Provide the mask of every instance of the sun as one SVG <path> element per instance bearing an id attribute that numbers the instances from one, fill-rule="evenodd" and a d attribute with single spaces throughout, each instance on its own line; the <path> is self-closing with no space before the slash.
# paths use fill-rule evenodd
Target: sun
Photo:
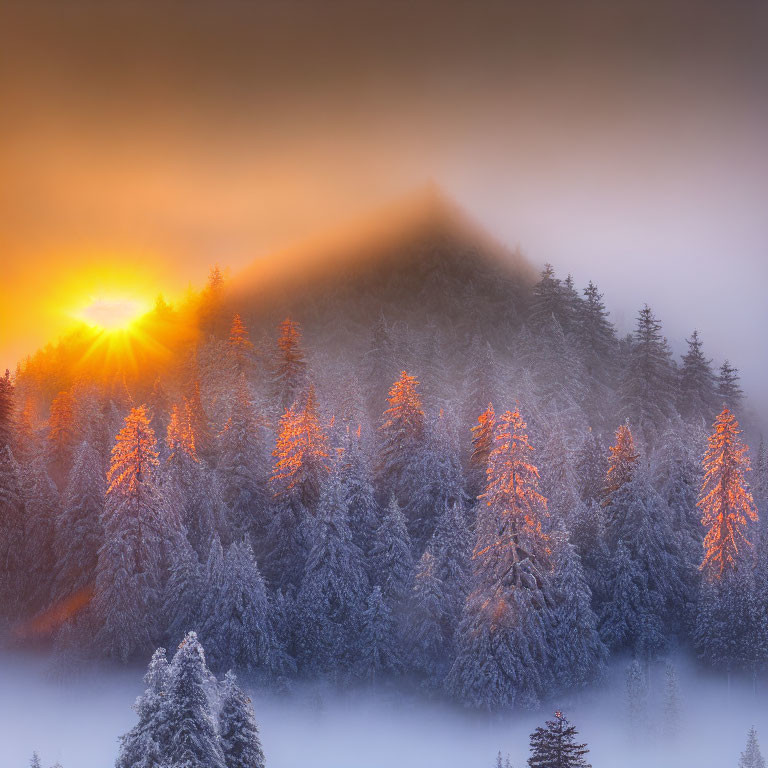
<path id="1" fill-rule="evenodd" d="M 141 299 L 134 297 L 99 297 L 93 299 L 82 309 L 75 314 L 78 319 L 95 328 L 109 332 L 122 331 L 128 330 L 132 324 L 149 310 L 147 303 Z"/>

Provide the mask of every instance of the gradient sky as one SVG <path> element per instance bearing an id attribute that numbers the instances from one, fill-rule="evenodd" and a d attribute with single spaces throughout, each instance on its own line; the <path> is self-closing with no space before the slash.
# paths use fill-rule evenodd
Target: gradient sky
<path id="1" fill-rule="evenodd" d="M 768 408 L 768 349 L 762 338 L 768 323 L 768 215 L 768 4 L 756 3 L 511 3 L 299 2 L 29 2 L 0 2 L 0 364 L 13 366 L 19 357 L 56 336 L 91 297 L 180 296 L 190 282 L 199 286 L 216 260 L 235 271 L 258 256 L 316 233 L 434 181 L 508 245 L 520 245 L 534 263 L 552 262 L 560 272 L 598 282 L 621 330 L 627 330 L 643 300 L 653 305 L 677 351 L 694 326 L 717 361 L 727 354 L 742 370 L 748 391 Z"/>

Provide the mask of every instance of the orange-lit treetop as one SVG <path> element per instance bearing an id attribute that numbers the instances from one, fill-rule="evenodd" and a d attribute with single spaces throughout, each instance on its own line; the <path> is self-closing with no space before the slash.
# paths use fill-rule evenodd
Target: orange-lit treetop
<path id="1" fill-rule="evenodd" d="M 748 489 L 745 474 L 750 468 L 747 446 L 741 442 L 739 425 L 733 413 L 726 406 L 713 424 L 713 431 L 708 440 L 708 447 L 702 462 L 705 473 L 700 492 L 698 506 L 702 515 L 702 523 L 708 530 L 704 541 L 705 555 L 700 567 L 710 579 L 720 579 L 737 569 L 741 551 L 752 546 L 746 536 L 747 520 L 756 522 L 758 518 L 753 499 Z"/>
<path id="2" fill-rule="evenodd" d="M 417 390 L 419 383 L 414 376 L 409 375 L 406 371 L 402 371 L 399 377 L 392 386 L 389 392 L 388 402 L 390 407 L 383 413 L 383 423 L 381 428 L 385 431 L 389 431 L 393 429 L 406 433 L 417 438 L 422 435 L 424 428 L 424 413 L 421 400 Z"/>
<path id="3" fill-rule="evenodd" d="M 472 453 L 470 459 L 470 464 L 474 469 L 483 471 L 484 474 L 487 467 L 488 461 L 494 442 L 494 433 L 496 422 L 496 417 L 492 403 L 489 403 L 487 408 L 478 418 L 478 423 L 471 428 L 472 436 Z"/>
<path id="4" fill-rule="evenodd" d="M 328 474 L 330 450 L 327 437 L 322 427 L 318 412 L 314 387 L 310 385 L 305 401 L 301 407 L 293 406 L 287 409 L 281 419 L 279 431 L 273 456 L 276 460 L 271 480 L 277 494 L 300 500 L 306 508 L 313 509 L 319 497 L 321 480 Z"/>
<path id="5" fill-rule="evenodd" d="M 625 484 L 631 480 L 639 456 L 635 451 L 634 442 L 629 423 L 621 424 L 616 433 L 616 444 L 609 447 L 609 464 L 606 477 L 605 494 L 605 501 L 609 501 L 612 495 Z"/>

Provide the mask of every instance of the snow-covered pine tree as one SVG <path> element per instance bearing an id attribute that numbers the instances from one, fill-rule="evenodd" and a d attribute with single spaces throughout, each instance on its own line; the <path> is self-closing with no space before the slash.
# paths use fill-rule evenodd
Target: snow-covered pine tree
<path id="1" fill-rule="evenodd" d="M 48 460 L 52 476 L 58 487 L 63 488 L 66 483 L 71 468 L 75 450 L 82 437 L 77 435 L 75 420 L 75 403 L 74 398 L 68 389 L 59 393 L 54 399 L 51 404 L 48 432 Z"/>
<path id="2" fill-rule="evenodd" d="M 23 605 L 24 572 L 26 568 L 25 525 L 25 514 L 19 469 L 11 452 L 10 445 L 0 449 L 0 610 L 4 616 L 17 616 Z"/>
<path id="3" fill-rule="evenodd" d="M 120 738 L 120 748 L 115 768 L 154 768 L 161 764 L 161 745 L 159 741 L 162 727 L 161 716 L 161 709 L 166 694 L 169 666 L 164 648 L 158 648 L 153 655 L 144 678 L 147 690 L 135 701 L 134 708 L 140 718 L 134 727 Z"/>
<path id="4" fill-rule="evenodd" d="M 281 412 L 285 412 L 293 403 L 300 399 L 309 382 L 308 366 L 301 343 L 302 335 L 300 324 L 288 317 L 279 326 L 280 333 L 275 352 L 274 365 L 273 386 L 276 403 Z"/>
<path id="5" fill-rule="evenodd" d="M 160 757 L 156 765 L 183 766 L 193 768 L 227 768 L 217 730 L 215 718 L 207 691 L 210 674 L 206 664 L 204 652 L 195 632 L 188 632 L 175 654 L 169 668 L 166 688 L 159 715 L 161 723 L 157 740 L 160 746 Z"/>
<path id="6" fill-rule="evenodd" d="M 364 447 L 360 428 L 353 431 L 347 427 L 342 443 L 342 453 L 339 466 L 339 473 L 344 495 L 347 500 L 349 523 L 354 543 L 366 557 L 372 546 L 375 532 L 380 522 L 378 506 L 376 502 L 372 471 Z"/>
<path id="7" fill-rule="evenodd" d="M 587 374 L 598 381 L 607 382 L 613 378 L 617 348 L 616 334 L 603 301 L 603 296 L 593 282 L 591 280 L 583 291 L 584 297 L 579 305 L 577 316 L 577 336 Z"/>
<path id="8" fill-rule="evenodd" d="M 103 520 L 105 542 L 99 552 L 95 580 L 95 593 L 90 608 L 99 629 L 92 641 L 99 654 L 125 661 L 137 653 L 151 649 L 158 634 L 158 616 L 165 579 L 166 543 L 171 539 L 174 528 L 166 502 L 157 484 L 158 457 L 155 438 L 144 405 L 131 410 L 113 448 Z"/>
<path id="9" fill-rule="evenodd" d="M 258 672 L 266 676 L 281 671 L 282 652 L 277 643 L 266 588 L 248 542 L 234 542 L 225 553 L 221 553 L 214 542 L 208 566 L 210 570 L 203 602 L 203 628 L 200 635 L 208 648 L 208 656 L 214 669 L 228 669 L 233 667 L 248 672 Z"/>
<path id="10" fill-rule="evenodd" d="M 445 625 L 446 601 L 442 583 L 435 573 L 435 561 L 430 551 L 426 549 L 419 562 L 415 574 L 410 606 L 407 636 L 409 666 L 419 674 L 423 675 L 428 684 L 434 685 L 444 676 L 451 661 L 450 654 L 446 652 L 450 643 L 450 636 Z"/>
<path id="11" fill-rule="evenodd" d="M 11 445 L 13 437 L 14 395 L 14 389 L 12 380 L 10 375 L 10 371 L 6 369 L 4 375 L 0 376 L 0 452 L 4 452 L 6 447 Z"/>
<path id="12" fill-rule="evenodd" d="M 198 457 L 189 408 L 182 410 L 174 406 L 171 413 L 166 439 L 168 454 L 163 473 L 163 491 L 177 518 L 185 527 L 189 541 L 200 557 L 204 556 L 214 534 L 227 541 L 229 533 L 224 506 L 217 477 L 205 462 Z"/>
<path id="13" fill-rule="evenodd" d="M 411 588 L 414 567 L 411 552 L 411 545 L 404 514 L 393 494 L 380 524 L 375 533 L 373 546 L 370 553 L 371 569 L 371 582 L 379 585 L 385 602 L 397 621 L 403 616 L 403 610 Z"/>
<path id="14" fill-rule="evenodd" d="M 185 532 L 180 530 L 173 539 L 170 555 L 169 575 L 164 588 L 162 614 L 165 621 L 165 635 L 170 645 L 175 645 L 191 630 L 199 631 L 202 627 L 205 574 L 197 554 L 189 542 Z"/>
<path id="15" fill-rule="evenodd" d="M 711 360 L 707 359 L 703 353 L 698 331 L 694 330 L 690 338 L 686 340 L 689 348 L 682 359 L 680 373 L 678 395 L 678 409 L 684 417 L 696 422 L 708 422 L 717 407 L 717 397 L 715 379 L 711 366 Z"/>
<path id="16" fill-rule="evenodd" d="M 361 551 L 353 541 L 348 522 L 347 501 L 337 466 L 324 483 L 316 517 L 312 520 L 309 540 L 311 544 L 297 601 L 300 619 L 297 628 L 297 642 L 299 661 L 305 670 L 316 673 L 327 673 L 355 657 L 354 648 L 361 624 L 368 587 Z"/>
<path id="17" fill-rule="evenodd" d="M 545 264 L 538 281 L 533 289 L 533 294 L 528 319 L 531 326 L 534 330 L 541 330 L 553 317 L 562 325 L 568 325 L 570 320 L 569 308 L 561 280 L 556 277 L 554 269 L 551 264 Z"/>
<path id="18" fill-rule="evenodd" d="M 378 680 L 384 677 L 398 674 L 403 668 L 397 634 L 390 610 L 384 598 L 381 588 L 377 585 L 373 587 L 368 599 L 364 614 L 360 639 L 358 670 L 361 678 L 375 685 Z"/>
<path id="19" fill-rule="evenodd" d="M 545 727 L 538 726 L 530 736 L 530 744 L 531 756 L 528 760 L 529 768 L 592 768 L 585 758 L 589 751 L 586 744 L 577 742 L 578 732 L 561 711 L 555 711 L 553 720 L 546 721 Z"/>
<path id="20" fill-rule="evenodd" d="M 421 522 L 419 518 L 421 511 L 415 503 L 418 489 L 424 481 L 428 438 L 423 407 L 418 391 L 418 380 L 403 370 L 389 391 L 389 407 L 383 414 L 380 429 L 381 444 L 380 448 L 379 483 L 382 495 L 382 504 L 394 494 L 407 519 L 411 536 L 417 531 Z"/>
<path id="21" fill-rule="evenodd" d="M 555 644 L 551 651 L 556 682 L 563 690 L 583 688 L 602 677 L 609 654 L 597 630 L 597 618 L 591 606 L 591 591 L 585 578 L 580 558 L 564 531 L 554 533 L 554 552 L 555 568 L 553 584 L 557 602 L 554 611 L 554 624 Z"/>
<path id="22" fill-rule="evenodd" d="M 757 737 L 757 733 L 754 727 L 749 729 L 745 751 L 741 753 L 739 764 L 739 768 L 766 768 L 766 761 L 762 755 Z"/>
<path id="23" fill-rule="evenodd" d="M 92 584 L 98 560 L 98 552 L 104 540 L 102 520 L 104 505 L 105 486 L 100 457 L 90 442 L 83 441 L 78 449 L 72 471 L 65 491 L 61 513 L 58 517 L 54 543 L 56 558 L 56 574 L 53 593 L 54 599 L 62 599 Z"/>
<path id="24" fill-rule="evenodd" d="M 446 682 L 449 692 L 472 708 L 498 709 L 519 706 L 531 708 L 537 706 L 541 696 L 550 692 L 552 683 L 548 654 L 553 642 L 554 597 L 551 574 L 549 542 L 542 529 L 546 501 L 538 491 L 538 470 L 530 458 L 533 448 L 529 442 L 525 423 L 517 410 L 499 416 L 495 437 L 495 446 L 489 460 L 486 490 L 478 509 L 477 536 L 474 552 L 472 586 L 457 633 L 457 655 Z"/>
<path id="25" fill-rule="evenodd" d="M 434 574 L 441 582 L 444 599 L 443 633 L 449 640 L 449 647 L 453 648 L 453 637 L 461 617 L 465 601 L 470 588 L 471 558 L 472 550 L 471 537 L 464 512 L 457 503 L 445 509 L 438 520 L 437 526 L 429 547 L 434 559 Z"/>
<path id="26" fill-rule="evenodd" d="M 267 487 L 268 452 L 265 431 L 255 412 L 247 383 L 244 376 L 239 376 L 229 419 L 219 436 L 219 462 L 217 470 L 223 498 L 229 510 L 229 517 L 235 537 L 249 536 L 257 553 L 262 554 L 268 520 L 269 493 Z"/>
<path id="27" fill-rule="evenodd" d="M 221 707 L 219 715 L 219 724 L 220 740 L 226 768 L 265 768 L 266 762 L 260 739 L 252 703 L 250 699 L 237 684 L 237 678 L 230 670 L 225 676 L 221 692 Z"/>
<path id="28" fill-rule="evenodd" d="M 625 423 L 619 426 L 616 432 L 616 444 L 609 447 L 609 457 L 603 493 L 604 503 L 609 505 L 612 495 L 616 492 L 626 483 L 631 480 L 639 457 L 635 450 L 633 438 L 629 423 Z"/>
<path id="29" fill-rule="evenodd" d="M 581 444 L 576 451 L 574 461 L 579 493 L 583 501 L 588 503 L 602 499 L 605 487 L 605 480 L 608 470 L 608 462 L 606 458 L 606 451 L 598 433 L 590 427 Z"/>
<path id="30" fill-rule="evenodd" d="M 24 594 L 28 610 L 34 611 L 48 604 L 51 594 L 55 568 L 54 538 L 56 534 L 57 519 L 61 504 L 58 490 L 46 468 L 44 459 L 41 455 L 22 471 L 25 514 L 25 538 L 28 564 L 25 576 L 26 587 Z"/>

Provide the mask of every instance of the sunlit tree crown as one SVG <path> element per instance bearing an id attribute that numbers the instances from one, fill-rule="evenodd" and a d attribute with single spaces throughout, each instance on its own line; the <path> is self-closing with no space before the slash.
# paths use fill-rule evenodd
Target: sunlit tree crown
<path id="1" fill-rule="evenodd" d="M 328 473 L 330 450 L 327 436 L 320 421 L 314 388 L 310 386 L 302 407 L 293 406 L 287 409 L 281 420 L 275 449 L 272 454 L 276 460 L 271 480 L 279 495 L 297 495 L 305 505 L 313 506 L 319 496 L 321 479 Z"/>
<path id="2" fill-rule="evenodd" d="M 478 418 L 477 424 L 471 428 L 472 438 L 472 453 L 470 459 L 470 465 L 475 469 L 486 471 L 488 461 L 494 442 L 494 433 L 496 422 L 496 417 L 492 403 L 489 403 L 487 408 Z"/>
<path id="3" fill-rule="evenodd" d="M 726 406 L 716 419 L 702 464 L 705 473 L 700 492 L 698 504 L 707 533 L 704 541 L 705 555 L 700 568 L 712 579 L 720 579 L 737 569 L 742 550 L 752 546 L 746 536 L 747 520 L 757 522 L 757 514 L 752 496 L 749 491 L 745 475 L 750 469 L 747 446 L 741 442 L 739 425 L 733 413 Z"/>
<path id="4" fill-rule="evenodd" d="M 143 405 L 133 409 L 125 419 L 125 425 L 116 436 L 116 443 L 112 450 L 112 458 L 108 476 L 108 493 L 123 492 L 127 493 L 135 490 L 136 485 L 152 476 L 159 464 L 156 439 L 150 424 L 146 408 Z"/>
<path id="5" fill-rule="evenodd" d="M 390 389 L 388 398 L 389 408 L 384 411 L 382 429 L 386 431 L 395 429 L 418 439 L 422 434 L 424 429 L 424 413 L 420 396 L 417 390 L 419 383 L 414 376 L 409 375 L 406 371 L 402 371 L 399 377 Z"/>
<path id="6" fill-rule="evenodd" d="M 638 458 L 634 445 L 634 441 L 629 424 L 625 423 L 619 427 L 616 433 L 616 443 L 609 448 L 609 461 L 606 479 L 605 492 L 606 500 L 610 499 L 611 495 L 632 479 Z"/>

